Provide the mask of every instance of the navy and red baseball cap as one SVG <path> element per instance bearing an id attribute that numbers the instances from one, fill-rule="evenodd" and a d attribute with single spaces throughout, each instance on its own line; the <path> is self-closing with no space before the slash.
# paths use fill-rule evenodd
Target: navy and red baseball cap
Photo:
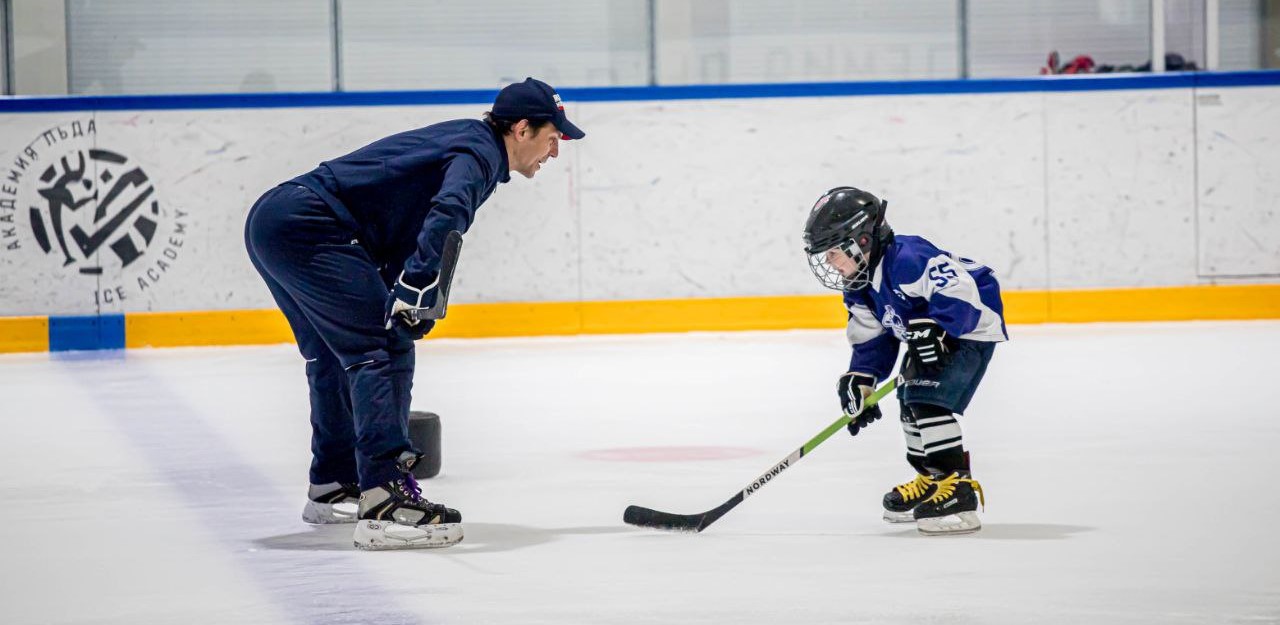
<path id="1" fill-rule="evenodd" d="M 496 117 L 508 119 L 550 120 L 561 133 L 563 139 L 581 139 L 585 137 L 585 133 L 567 119 L 560 97 L 550 85 L 529 76 L 525 81 L 508 85 L 499 92 L 493 105 L 492 114 Z"/>

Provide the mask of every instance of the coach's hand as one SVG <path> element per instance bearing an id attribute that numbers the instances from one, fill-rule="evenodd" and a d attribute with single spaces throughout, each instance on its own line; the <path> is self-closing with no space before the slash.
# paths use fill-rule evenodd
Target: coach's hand
<path id="1" fill-rule="evenodd" d="M 854 418 L 846 427 L 851 435 L 856 435 L 862 429 L 881 418 L 882 414 L 879 405 L 865 406 L 865 399 L 873 393 L 876 380 L 873 376 L 861 373 L 850 372 L 843 375 L 838 382 L 838 393 L 843 411 Z"/>
<path id="2" fill-rule="evenodd" d="M 385 311 L 386 329 L 394 332 L 398 335 L 415 340 L 421 339 L 434 327 L 434 320 L 419 320 L 410 315 L 411 311 L 429 308 L 435 303 L 437 295 L 438 277 L 419 287 L 409 283 L 402 271 L 389 293 Z"/>

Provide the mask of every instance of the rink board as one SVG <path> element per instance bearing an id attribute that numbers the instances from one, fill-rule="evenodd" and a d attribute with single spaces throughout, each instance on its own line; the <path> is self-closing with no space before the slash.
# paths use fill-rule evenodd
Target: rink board
<path id="1" fill-rule="evenodd" d="M 988 80 L 563 89 L 570 115 L 589 133 L 529 181 L 518 176 L 483 205 L 471 230 L 452 294 L 457 313 L 439 329 L 442 337 L 825 327 L 843 322 L 808 271 L 799 232 L 813 199 L 830 187 L 854 183 L 889 199 L 890 221 L 898 232 L 927 236 L 942 248 L 992 266 L 1007 294 L 1012 322 L 1269 318 L 1280 315 L 1274 294 L 1280 268 L 1280 71 Z M 269 293 L 249 263 L 243 247 L 244 214 L 262 192 L 320 162 L 397 131 L 484 112 L 492 91 L 24 98 L 0 98 L 0 350 L 47 349 L 50 332 L 70 332 L 70 344 L 186 345 L 275 342 L 289 339 Z M 74 201 L 120 188 L 111 205 L 76 211 L 51 205 L 52 188 Z"/>

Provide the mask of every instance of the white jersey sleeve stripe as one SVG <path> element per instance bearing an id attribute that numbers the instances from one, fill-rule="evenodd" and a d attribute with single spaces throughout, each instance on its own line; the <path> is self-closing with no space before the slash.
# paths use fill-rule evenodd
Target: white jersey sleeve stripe
<path id="1" fill-rule="evenodd" d="M 850 315 L 846 331 L 846 335 L 850 345 L 855 346 L 876 338 L 886 332 L 874 312 L 864 306 L 856 305 L 847 306 Z"/>

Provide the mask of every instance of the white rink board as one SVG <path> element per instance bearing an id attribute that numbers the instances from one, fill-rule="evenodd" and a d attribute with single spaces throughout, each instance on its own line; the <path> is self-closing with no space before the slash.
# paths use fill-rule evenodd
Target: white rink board
<path id="1" fill-rule="evenodd" d="M 605 128 L 582 146 L 583 293 L 587 299 L 608 299 L 821 293 L 801 251 L 801 230 L 811 204 L 826 190 L 839 185 L 858 185 L 890 200 L 890 223 L 899 231 L 935 236 L 941 245 L 963 233 L 956 249 L 1009 271 L 1005 283 L 1023 288 L 1044 287 L 1044 238 L 1041 226 L 1042 179 L 1039 94 L 1009 95 L 956 95 L 919 98 L 897 96 L 719 101 L 599 105 L 583 120 L 589 129 L 597 118 Z M 1013 132 L 998 132 L 982 120 L 999 118 Z M 629 146 L 648 144 L 652 153 L 637 155 Z M 989 188 L 976 188 L 977 180 L 987 180 Z"/>
<path id="2" fill-rule="evenodd" d="M 1194 134 L 1177 130 L 1194 127 L 1190 90 L 1137 91 L 1091 93 L 1086 107 L 1069 94 L 1048 94 L 1045 99 L 1048 121 L 1046 131 L 1050 152 L 1047 187 L 1050 250 L 1048 286 L 1057 288 L 1196 285 L 1194 255 L 1195 245 Z"/>
<path id="3" fill-rule="evenodd" d="M 562 155 L 531 181 L 517 176 L 482 207 L 468 238 L 455 292 L 457 302 L 560 301 L 807 294 L 823 292 L 809 274 L 799 245 L 802 222 L 813 200 L 831 186 L 853 184 L 890 200 L 890 222 L 898 232 L 925 234 L 942 247 L 992 265 L 1008 290 L 1212 284 L 1215 276 L 1244 276 L 1247 282 L 1280 276 L 1280 237 L 1273 216 L 1280 192 L 1280 87 L 1209 89 L 1220 98 L 1198 103 L 1192 89 L 603 102 L 569 103 L 570 113 L 589 134 L 585 142 L 562 145 Z M 243 252 L 243 219 L 251 203 L 270 186 L 388 134 L 448 119 L 480 116 L 484 104 L 0 114 L 0 181 L 28 146 L 39 154 L 17 181 L 0 184 L 0 316 L 269 308 L 274 306 Z M 116 170 L 95 160 L 92 174 L 142 167 L 156 203 L 154 238 L 126 268 L 104 243 L 90 255 L 64 254 L 51 233 L 49 254 L 37 244 L 29 208 L 47 209 L 38 176 L 50 165 L 91 149 L 106 150 L 129 159 Z M 86 219 L 90 211 L 64 211 L 63 231 Z M 74 200 L 93 191 L 76 189 Z"/>
<path id="4" fill-rule="evenodd" d="M 1243 88 L 1239 89 L 1202 89 L 1197 92 L 1198 142 L 1200 152 L 1199 205 L 1198 220 L 1201 237 L 1199 268 L 1202 274 L 1226 276 L 1266 273 L 1280 275 L 1280 171 L 1274 154 L 1280 147 L 1280 89 Z"/>

